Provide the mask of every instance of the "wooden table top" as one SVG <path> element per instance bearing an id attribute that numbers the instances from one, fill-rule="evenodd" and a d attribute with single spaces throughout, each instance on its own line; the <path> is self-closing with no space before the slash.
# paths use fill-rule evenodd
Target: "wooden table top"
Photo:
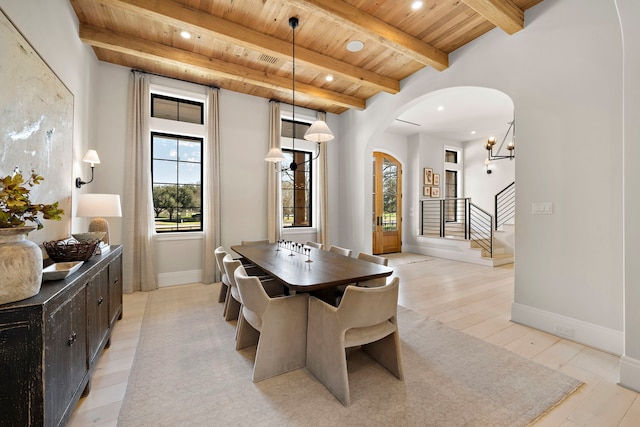
<path id="1" fill-rule="evenodd" d="M 303 292 L 311 292 L 336 286 L 390 276 L 394 270 L 388 267 L 314 248 L 310 248 L 310 258 L 312 262 L 306 262 L 308 258 L 306 254 L 293 251 L 293 257 L 290 250 L 282 248 L 277 252 L 278 244 L 259 244 L 257 245 L 238 245 L 230 247 L 234 251 L 244 257 L 271 275 L 277 278 L 293 290 Z"/>

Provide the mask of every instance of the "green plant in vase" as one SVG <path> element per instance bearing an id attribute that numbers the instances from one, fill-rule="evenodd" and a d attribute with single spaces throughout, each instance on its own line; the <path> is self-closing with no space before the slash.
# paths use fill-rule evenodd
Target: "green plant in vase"
<path id="1" fill-rule="evenodd" d="M 40 229 L 44 227 L 39 218 L 50 220 L 60 220 L 64 211 L 58 207 L 58 202 L 47 204 L 32 203 L 30 196 L 32 187 L 40 183 L 44 178 L 33 171 L 25 180 L 21 173 L 16 169 L 13 174 L 0 179 L 0 304 L 5 304 L 31 297 L 39 293 L 42 281 L 43 257 L 40 247 L 26 238 L 26 234 L 36 228 Z"/>
<path id="2" fill-rule="evenodd" d="M 32 203 L 30 199 L 31 188 L 39 184 L 44 178 L 32 170 L 26 181 L 21 173 L 17 172 L 0 179 L 0 228 L 12 228 L 25 226 L 29 222 L 33 222 L 38 230 L 43 228 L 43 224 L 40 220 L 39 216 L 46 220 L 60 220 L 65 210 L 58 208 L 58 201 L 51 204 L 46 204 Z"/>

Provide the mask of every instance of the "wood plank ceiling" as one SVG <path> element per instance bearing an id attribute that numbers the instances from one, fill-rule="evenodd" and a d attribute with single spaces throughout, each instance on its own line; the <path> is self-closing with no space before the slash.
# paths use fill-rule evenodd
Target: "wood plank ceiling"
<path id="1" fill-rule="evenodd" d="M 80 23 L 79 35 L 82 41 L 92 46 L 99 60 L 170 77 L 289 103 L 292 103 L 292 30 L 288 23 L 290 17 L 298 17 L 299 25 L 295 31 L 295 105 L 339 114 L 351 108 L 365 109 L 367 99 L 382 91 L 396 94 L 400 89 L 400 81 L 426 66 L 442 71 L 449 67 L 448 54 L 497 26 L 510 35 L 524 28 L 524 11 L 543 0 L 424 0 L 422 8 L 412 11 L 411 0 L 70 0 Z M 359 52 L 350 52 L 345 46 L 354 39 L 363 42 L 365 47 Z M 191 39 L 181 37 L 181 31 L 191 32 Z"/>

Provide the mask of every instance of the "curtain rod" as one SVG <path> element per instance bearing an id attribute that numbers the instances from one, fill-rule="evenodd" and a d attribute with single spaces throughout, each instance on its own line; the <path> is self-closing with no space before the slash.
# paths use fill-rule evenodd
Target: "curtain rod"
<path id="1" fill-rule="evenodd" d="M 137 69 L 131 69 L 131 72 L 139 72 L 139 73 L 151 75 L 165 78 L 184 82 L 198 85 L 208 87 L 214 89 L 220 89 L 219 87 L 212 85 L 206 85 L 199 83 L 183 79 L 180 79 L 163 75 L 161 74 L 149 72 L 143 70 Z"/>
<path id="2" fill-rule="evenodd" d="M 296 105 L 296 107 L 303 108 L 311 111 L 315 111 L 318 113 L 323 113 L 327 114 L 327 112 L 323 110 L 318 110 L 311 108 L 306 107 L 298 105 Z M 269 102 L 276 102 L 292 106 L 294 105 L 291 103 L 286 102 L 273 98 L 272 98 L 267 101 Z"/>

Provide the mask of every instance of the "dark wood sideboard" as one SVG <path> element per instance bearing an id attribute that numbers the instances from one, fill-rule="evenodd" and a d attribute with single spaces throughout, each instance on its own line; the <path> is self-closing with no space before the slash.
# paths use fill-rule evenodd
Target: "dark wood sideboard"
<path id="1" fill-rule="evenodd" d="M 62 280 L 43 282 L 40 292 L 36 296 L 17 302 L 0 305 L 0 426 L 64 426 L 81 396 L 86 395 L 90 389 L 92 373 L 103 349 L 109 347 L 112 329 L 116 321 L 122 317 L 122 246 L 112 246 L 106 254 L 94 256 L 75 273 Z"/>

